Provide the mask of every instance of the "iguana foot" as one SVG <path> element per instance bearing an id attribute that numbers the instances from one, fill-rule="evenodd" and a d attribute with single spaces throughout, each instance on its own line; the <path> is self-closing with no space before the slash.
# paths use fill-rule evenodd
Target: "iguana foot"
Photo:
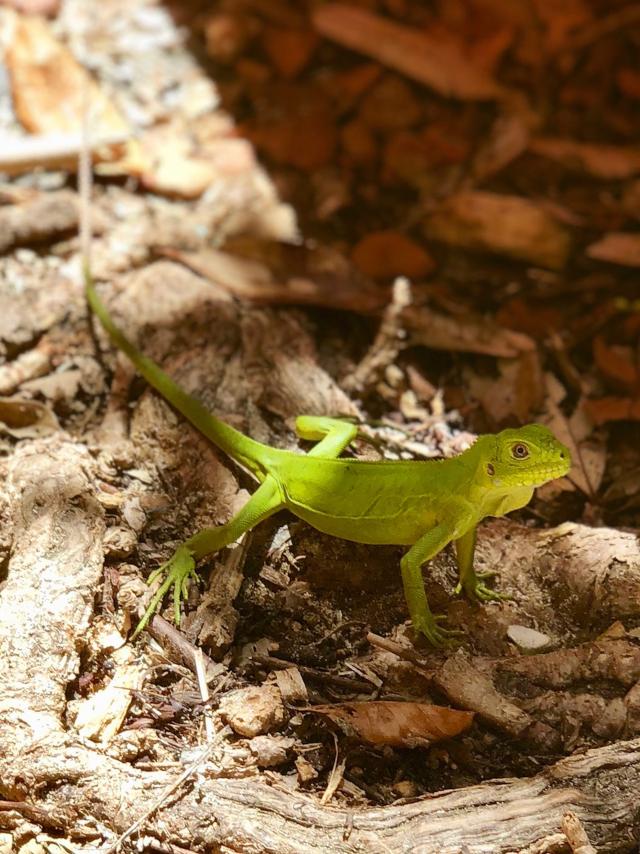
<path id="1" fill-rule="evenodd" d="M 458 637 L 464 636 L 464 632 L 460 630 L 446 628 L 437 624 L 447 621 L 447 616 L 443 614 L 429 614 L 417 617 L 412 617 L 412 624 L 414 631 L 418 632 L 424 635 L 431 644 L 436 647 L 442 647 L 454 643 Z"/>
<path id="2" fill-rule="evenodd" d="M 196 575 L 195 566 L 195 561 L 191 552 L 185 545 L 180 545 L 170 559 L 157 569 L 149 576 L 148 584 L 152 584 L 159 578 L 166 574 L 164 580 L 152 598 L 150 603 L 135 630 L 132 638 L 134 638 L 142 631 L 158 608 L 167 591 L 173 587 L 174 617 L 176 625 L 180 624 L 180 606 L 187 593 L 187 584 L 190 577 Z"/>
<path id="3" fill-rule="evenodd" d="M 483 583 L 478 583 L 471 592 L 467 591 L 469 596 L 483 602 L 496 601 L 502 601 L 509 600 L 513 598 L 510 594 L 492 590 L 484 585 Z"/>
<path id="4" fill-rule="evenodd" d="M 454 593 L 457 595 L 464 591 L 469 599 L 483 602 L 508 600 L 513 598 L 511 595 L 492 590 L 485 585 L 481 579 L 492 577 L 496 575 L 496 571 L 487 571 L 485 572 L 477 572 L 464 584 L 461 580 L 456 587 Z"/>

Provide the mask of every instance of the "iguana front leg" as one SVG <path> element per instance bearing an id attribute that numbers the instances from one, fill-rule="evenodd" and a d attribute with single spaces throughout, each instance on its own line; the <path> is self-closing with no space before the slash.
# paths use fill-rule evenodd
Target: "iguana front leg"
<path id="1" fill-rule="evenodd" d="M 462 536 L 455 541 L 457 562 L 460 580 L 455 589 L 455 594 L 460 594 L 463 590 L 470 599 L 483 601 L 502 600 L 510 597 L 506 594 L 499 593 L 485 586 L 482 580 L 496 575 L 495 571 L 478 572 L 474 571 L 474 555 L 477 536 L 477 526 L 473 526 Z"/>
<path id="2" fill-rule="evenodd" d="M 133 637 L 137 636 L 146 625 L 169 590 L 173 588 L 175 622 L 179 625 L 181 600 L 186 596 L 187 581 L 197 573 L 195 567 L 198 560 L 227 546 L 236 541 L 239 537 L 276 512 L 284 506 L 278 485 L 273 477 L 268 476 L 242 508 L 227 524 L 203 529 L 180 545 L 168 561 L 152 573 L 148 580 L 150 584 L 159 578 L 164 577 L 163 582 L 154 595 L 142 618 L 136 627 Z"/>
<path id="3" fill-rule="evenodd" d="M 453 522 L 442 522 L 422 536 L 401 559 L 401 569 L 405 596 L 414 629 L 423 634 L 434 646 L 442 646 L 462 632 L 445 628 L 438 624 L 446 619 L 445 615 L 436 615 L 431 612 L 424 586 L 422 571 L 423 564 L 435 556 L 456 536 L 458 525 Z"/>
<path id="4" fill-rule="evenodd" d="M 299 437 L 304 439 L 319 442 L 307 454 L 307 456 L 331 458 L 337 458 L 358 435 L 358 425 L 344 420 L 321 416 L 304 415 L 296 418 L 296 432 Z"/>

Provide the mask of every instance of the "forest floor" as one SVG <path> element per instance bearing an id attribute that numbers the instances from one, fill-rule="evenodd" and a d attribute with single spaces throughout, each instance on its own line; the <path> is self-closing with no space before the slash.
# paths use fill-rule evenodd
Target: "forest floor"
<path id="1" fill-rule="evenodd" d="M 220 4 L 6 0 L 0 14 L 0 514 L 0 673 L 0 850 L 113 850 L 138 844 L 157 851 L 320 852 L 636 852 L 640 835 L 640 260 L 640 6 L 620 1 L 367 0 L 349 4 L 276 0 L 226 0 Z M 534 421 L 548 425 L 573 454 L 571 473 L 540 488 L 530 506 L 479 529 L 476 568 L 499 570 L 492 583 L 511 598 L 479 607 L 455 595 L 454 555 L 439 554 L 423 573 L 430 602 L 464 635 L 453 646 L 435 650 L 410 629 L 399 571 L 401 548 L 353 544 L 322 535 L 284 512 L 264 523 L 237 545 L 206 560 L 176 629 L 170 600 L 140 638 L 128 639 L 152 592 L 145 580 L 192 532 L 227 521 L 254 489 L 250 478 L 204 440 L 140 380 L 86 313 L 81 280 L 77 169 L 85 113 L 94 157 L 91 269 L 115 318 L 142 349 L 217 415 L 263 443 L 295 449 L 294 418 L 303 413 L 356 417 L 368 437 L 352 453 L 370 459 L 427 459 L 458 454 L 479 434 Z"/>

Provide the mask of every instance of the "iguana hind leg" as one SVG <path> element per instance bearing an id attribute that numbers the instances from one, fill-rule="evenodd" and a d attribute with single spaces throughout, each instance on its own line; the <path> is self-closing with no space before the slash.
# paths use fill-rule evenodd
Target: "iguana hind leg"
<path id="1" fill-rule="evenodd" d="M 173 588 L 175 623 L 180 624 L 180 604 L 186 593 L 187 583 L 190 577 L 196 575 L 196 561 L 229 545 L 260 522 L 272 515 L 284 506 L 280 490 L 275 478 L 268 475 L 244 506 L 230 521 L 223 525 L 203 529 L 180 545 L 169 560 L 150 575 L 149 584 L 161 577 L 165 577 L 135 630 L 134 637 L 144 628 L 168 591 Z"/>

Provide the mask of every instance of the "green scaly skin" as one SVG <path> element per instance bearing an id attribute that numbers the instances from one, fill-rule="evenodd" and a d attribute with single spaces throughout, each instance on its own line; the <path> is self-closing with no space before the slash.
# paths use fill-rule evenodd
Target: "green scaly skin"
<path id="1" fill-rule="evenodd" d="M 320 416 L 299 416 L 295 427 L 299 437 L 318 443 L 305 455 L 270 447 L 253 440 L 216 418 L 141 352 L 117 328 L 95 290 L 89 270 L 85 271 L 87 301 L 116 346 L 128 356 L 145 380 L 204 435 L 257 478 L 259 486 L 241 511 L 223 526 L 203 529 L 185 541 L 168 561 L 153 573 L 149 581 L 163 580 L 136 629 L 135 636 L 144 628 L 168 591 L 173 588 L 176 624 L 180 619 L 180 610 L 189 578 L 196 574 L 196 561 L 231 544 L 264 519 L 284 508 L 323 532 L 352 541 L 373 544 L 398 544 L 410 547 L 400 562 L 404 591 L 414 629 L 438 647 L 460 633 L 442 626 L 444 616 L 431 613 L 422 578 L 422 566 L 453 541 L 455 545 L 460 579 L 457 590 L 477 602 L 505 598 L 483 584 L 489 573 L 475 573 L 473 563 L 477 525 L 486 516 L 501 516 L 528 503 L 536 487 L 568 473 L 571 464 L 570 453 L 545 426 L 534 424 L 478 437 L 473 446 L 455 458 L 436 461 L 363 461 L 339 457 L 358 435 L 358 427 L 346 421 Z"/>

